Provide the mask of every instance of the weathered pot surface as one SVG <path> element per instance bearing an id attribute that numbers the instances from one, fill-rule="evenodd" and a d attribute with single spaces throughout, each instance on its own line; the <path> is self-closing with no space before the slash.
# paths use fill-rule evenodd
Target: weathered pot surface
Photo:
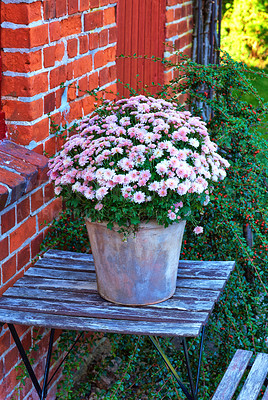
<path id="1" fill-rule="evenodd" d="M 177 272 L 184 229 L 186 221 L 183 221 L 170 225 L 166 228 L 157 224 L 155 221 L 140 224 L 138 229 L 135 235 L 129 235 L 124 242 L 123 234 L 117 232 L 118 227 L 111 230 L 107 229 L 107 223 L 92 222 L 86 218 L 86 223 L 96 270 L 98 291 L 103 298 L 111 302 L 124 305 L 147 305 L 161 302 L 171 297 L 175 292 L 177 276 Z"/>

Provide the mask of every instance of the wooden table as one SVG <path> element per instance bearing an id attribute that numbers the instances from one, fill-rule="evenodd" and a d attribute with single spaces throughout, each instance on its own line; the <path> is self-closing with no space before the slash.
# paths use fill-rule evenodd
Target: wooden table
<path id="1" fill-rule="evenodd" d="M 203 262 L 199 261 L 180 261 L 176 291 L 173 297 L 166 301 L 155 305 L 134 307 L 130 306 L 119 306 L 104 300 L 98 295 L 92 255 L 54 250 L 49 250 L 37 263 L 26 272 L 24 276 L 5 292 L 0 300 L 0 320 L 8 325 L 41 400 L 46 398 L 48 374 L 53 341 L 54 329 L 58 328 L 67 330 L 90 331 L 148 335 L 160 353 L 189 400 L 197 399 L 199 373 L 201 368 L 199 364 L 197 380 L 195 387 L 193 383 L 185 338 L 201 336 L 203 343 L 204 329 L 210 314 L 234 267 L 234 261 Z M 51 335 L 49 347 L 43 388 L 41 389 L 22 346 L 13 324 L 18 324 L 51 328 Z M 191 394 L 182 383 L 177 373 L 161 349 L 156 336 L 177 336 L 182 337 L 191 389 Z M 200 365 L 202 351 L 201 345 L 199 360 Z"/>

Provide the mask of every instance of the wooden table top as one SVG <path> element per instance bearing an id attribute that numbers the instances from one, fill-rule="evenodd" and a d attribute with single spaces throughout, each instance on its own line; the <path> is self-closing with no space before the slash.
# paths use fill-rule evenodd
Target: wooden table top
<path id="1" fill-rule="evenodd" d="M 94 270 L 94 264 L 92 255 L 56 250 L 50 250 L 32 267 L 11 287 L 5 292 L 0 300 L 0 321 L 10 323 L 32 326 L 38 326 L 71 330 L 77 330 L 149 335 L 194 337 L 199 335 L 202 326 L 206 324 L 209 316 L 235 265 L 234 261 L 180 261 L 176 292 L 172 298 L 156 305 L 134 307 L 130 306 L 120 306 L 109 302 L 101 298 L 97 292 L 96 276 Z"/>

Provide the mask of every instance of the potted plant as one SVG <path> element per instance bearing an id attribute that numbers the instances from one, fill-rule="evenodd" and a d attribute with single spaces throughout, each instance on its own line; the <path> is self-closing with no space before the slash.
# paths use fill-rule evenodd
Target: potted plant
<path id="1" fill-rule="evenodd" d="M 80 124 L 77 134 L 68 139 L 60 153 L 50 163 L 49 179 L 54 182 L 56 195 L 60 195 L 66 200 L 69 207 L 82 213 L 85 217 L 95 264 L 99 294 L 110 301 L 122 304 L 150 304 L 162 301 L 172 296 L 175 290 L 178 264 L 183 233 L 186 220 L 192 220 L 192 209 L 201 209 L 209 203 L 214 183 L 224 178 L 229 164 L 217 151 L 217 145 L 210 140 L 205 124 L 199 117 L 194 117 L 187 111 L 177 111 L 176 105 L 167 101 L 141 95 L 113 102 L 106 102 L 96 110 L 93 116 L 85 118 Z M 203 227 L 195 226 L 195 234 L 202 233 Z"/>

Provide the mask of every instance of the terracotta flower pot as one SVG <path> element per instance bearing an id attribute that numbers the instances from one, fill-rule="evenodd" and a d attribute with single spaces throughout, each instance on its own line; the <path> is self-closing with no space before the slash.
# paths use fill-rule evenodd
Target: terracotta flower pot
<path id="1" fill-rule="evenodd" d="M 142 305 L 158 303 L 170 298 L 175 293 L 178 266 L 183 235 L 186 221 L 175 223 L 165 228 L 154 222 L 140 224 L 139 228 L 135 235 L 129 235 L 125 241 L 123 234 L 117 232 L 116 228 L 109 230 L 106 223 L 91 222 L 90 220 L 86 220 L 86 224 L 88 232 L 95 265 L 96 270 L 98 290 L 100 295 L 105 299 L 118 304 L 129 305 Z"/>

